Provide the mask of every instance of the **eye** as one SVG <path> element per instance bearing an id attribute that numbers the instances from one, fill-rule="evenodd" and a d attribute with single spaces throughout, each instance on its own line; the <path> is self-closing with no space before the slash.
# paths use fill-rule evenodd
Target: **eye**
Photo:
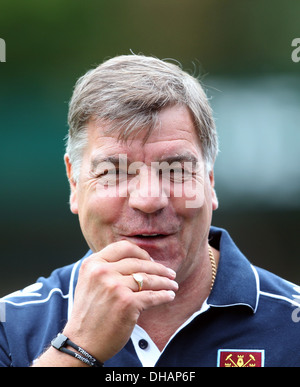
<path id="1" fill-rule="evenodd" d="M 127 171 L 124 170 L 119 168 L 114 168 L 110 169 L 106 169 L 97 175 L 97 177 L 102 184 L 107 184 L 111 185 L 116 184 L 127 179 Z"/>
<path id="2" fill-rule="evenodd" d="M 100 172 L 102 173 L 99 173 L 98 171 L 97 177 L 99 178 L 111 176 L 116 175 L 116 170 L 114 169 L 106 169 Z"/>
<path id="3" fill-rule="evenodd" d="M 178 182 L 179 183 L 184 181 L 184 169 L 182 168 L 177 168 L 175 169 L 171 169 L 169 173 L 170 173 L 170 180 L 176 183 Z"/>
<path id="4" fill-rule="evenodd" d="M 186 181 L 191 179 L 194 175 L 194 172 L 188 168 L 184 168 L 184 166 L 178 166 L 180 167 L 172 168 L 174 167 L 165 168 L 162 170 L 160 170 L 160 174 L 162 178 L 167 179 L 168 179 L 172 182 L 177 183 L 182 183 Z"/>
<path id="5" fill-rule="evenodd" d="M 116 168 L 116 177 L 117 181 L 121 182 L 122 181 L 126 180 L 127 178 L 127 171 L 123 169 L 119 168 Z"/>
<path id="6" fill-rule="evenodd" d="M 114 169 L 105 169 L 96 175 L 96 177 L 98 181 L 101 185 L 115 185 L 116 183 L 116 170 Z"/>

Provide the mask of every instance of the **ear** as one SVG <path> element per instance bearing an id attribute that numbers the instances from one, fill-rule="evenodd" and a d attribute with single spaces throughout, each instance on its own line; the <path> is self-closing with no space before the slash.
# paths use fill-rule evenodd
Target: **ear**
<path id="1" fill-rule="evenodd" d="M 78 210 L 77 191 L 77 184 L 74 180 L 73 178 L 72 165 L 69 158 L 68 154 L 64 154 L 64 159 L 66 167 L 66 171 L 67 175 L 70 185 L 71 192 L 70 193 L 70 209 L 73 214 L 78 214 Z"/>
<path id="2" fill-rule="evenodd" d="M 219 204 L 218 205 L 218 200 L 215 189 L 214 190 L 215 185 L 214 174 L 213 169 L 209 174 L 209 176 L 211 187 L 212 206 L 212 210 L 216 210 L 217 209 Z"/>

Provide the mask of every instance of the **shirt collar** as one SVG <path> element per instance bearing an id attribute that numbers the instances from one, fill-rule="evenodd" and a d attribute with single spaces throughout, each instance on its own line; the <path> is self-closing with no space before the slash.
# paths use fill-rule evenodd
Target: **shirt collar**
<path id="1" fill-rule="evenodd" d="M 258 305 L 259 285 L 259 280 L 256 270 L 241 252 L 234 243 L 226 230 L 214 227 L 210 228 L 209 242 L 213 248 L 214 247 L 220 251 L 220 258 L 215 283 L 207 302 L 210 306 L 219 307 L 224 307 L 238 305 L 244 305 L 250 307 L 255 314 Z"/>

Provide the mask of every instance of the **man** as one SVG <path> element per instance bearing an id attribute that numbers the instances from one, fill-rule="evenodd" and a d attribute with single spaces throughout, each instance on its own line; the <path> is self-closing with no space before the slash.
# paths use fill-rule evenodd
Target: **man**
<path id="1" fill-rule="evenodd" d="M 0 365 L 7 366 L 121 366 L 210 366 L 233 367 L 300 366 L 299 326 L 291 316 L 298 304 L 295 300 L 299 288 L 272 274 L 251 265 L 235 245 L 226 231 L 211 226 L 212 213 L 218 206 L 214 185 L 213 165 L 218 151 L 218 141 L 211 110 L 204 92 L 198 81 L 175 65 L 154 58 L 132 55 L 113 58 L 87 73 L 76 84 L 69 108 L 69 131 L 65 161 L 71 191 L 70 200 L 71 211 L 78 215 L 83 234 L 90 248 L 86 256 L 74 264 L 57 270 L 48 279 L 40 278 L 37 283 L 4 299 L 5 313 L 0 332 Z"/>

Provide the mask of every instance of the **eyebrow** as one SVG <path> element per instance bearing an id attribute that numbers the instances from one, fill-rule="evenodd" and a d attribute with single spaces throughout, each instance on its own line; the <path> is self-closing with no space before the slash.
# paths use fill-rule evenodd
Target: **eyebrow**
<path id="1" fill-rule="evenodd" d="M 96 170 L 99 164 L 104 163 L 112 163 L 113 165 L 117 165 L 122 161 L 124 160 L 125 163 L 126 159 L 120 154 L 119 154 L 108 156 L 100 154 L 96 156 L 91 160 L 91 168 L 92 170 Z"/>
<path id="2" fill-rule="evenodd" d="M 108 156 L 101 154 L 97 154 L 91 161 L 91 168 L 93 171 L 97 169 L 98 165 L 102 163 L 111 163 L 114 165 L 119 165 L 121 160 L 125 163 L 127 161 L 128 165 L 129 164 L 131 163 L 129 159 L 123 156 L 123 154 L 116 154 Z M 160 158 L 157 160 L 153 160 L 155 163 L 155 161 L 160 163 L 165 162 L 171 164 L 174 162 L 181 162 L 179 163 L 190 162 L 194 164 L 195 164 L 199 161 L 197 157 L 193 154 L 189 152 L 183 152 L 185 153 L 174 155 L 172 155 Z"/>
<path id="3" fill-rule="evenodd" d="M 171 164 L 174 162 L 179 162 L 181 163 L 186 162 L 190 162 L 194 164 L 195 164 L 199 161 L 197 157 L 191 153 L 189 152 L 185 152 L 185 153 L 177 155 L 171 156 L 167 156 L 157 161 L 161 162 L 165 161 Z"/>

